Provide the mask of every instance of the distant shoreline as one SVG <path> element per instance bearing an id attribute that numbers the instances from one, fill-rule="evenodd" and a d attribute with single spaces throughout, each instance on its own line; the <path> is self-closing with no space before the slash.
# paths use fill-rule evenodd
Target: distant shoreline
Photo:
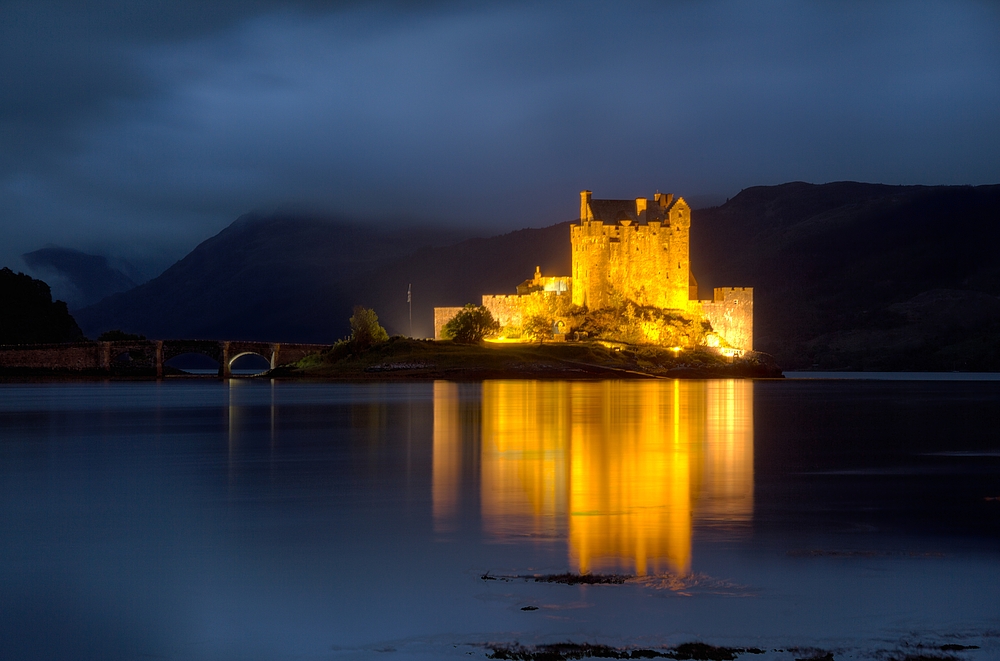
<path id="1" fill-rule="evenodd" d="M 432 381 L 436 380 L 479 381 L 490 379 L 557 380 L 649 379 L 782 378 L 782 371 L 767 354 L 750 354 L 747 358 L 728 361 L 715 354 L 699 350 L 684 351 L 650 346 L 607 347 L 599 343 L 573 342 L 556 342 L 544 344 L 525 344 L 521 343 L 469 345 L 394 337 L 387 342 L 362 350 L 344 344 L 325 352 L 312 354 L 294 364 L 281 366 L 256 375 L 237 375 L 233 378 L 256 378 L 350 382 Z M 157 378 L 152 370 L 136 367 L 124 372 L 113 373 L 97 370 L 51 370 L 32 368 L 0 369 L 0 380 L 143 380 Z M 194 374 L 167 367 L 163 378 L 220 378 L 211 374 Z"/>

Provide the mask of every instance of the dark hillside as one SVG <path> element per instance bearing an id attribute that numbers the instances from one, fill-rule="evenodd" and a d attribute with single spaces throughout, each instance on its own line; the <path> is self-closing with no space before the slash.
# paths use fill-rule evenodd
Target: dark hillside
<path id="1" fill-rule="evenodd" d="M 1000 355 L 991 347 L 1000 330 L 1000 250 L 1000 186 L 966 187 L 903 187 L 841 182 L 822 185 L 799 183 L 746 189 L 724 205 L 692 213 L 692 261 L 705 298 L 714 285 L 751 285 L 755 287 L 755 344 L 760 349 L 774 354 L 782 366 L 869 369 L 1000 369 Z"/>
<path id="2" fill-rule="evenodd" d="M 384 230 L 319 218 L 291 216 L 243 216 L 220 234 L 207 240 L 156 279 L 127 292 L 110 297 L 77 313 L 82 325 L 93 335 L 114 328 L 158 338 L 248 339 L 329 342 L 346 335 L 352 306 L 360 304 L 374 308 L 390 333 L 409 333 L 406 287 L 413 283 L 414 334 L 422 337 L 433 333 L 433 307 L 480 301 L 482 293 L 514 293 L 515 286 L 532 275 L 537 264 L 546 272 L 569 273 L 569 224 L 519 231 L 488 239 L 472 239 L 453 244 L 462 237 L 455 231 L 426 229 Z"/>
<path id="3" fill-rule="evenodd" d="M 158 277 L 135 289 L 109 297 L 76 313 L 81 324 L 93 334 L 114 328 L 158 338 L 248 339 L 317 342 L 333 341 L 347 333 L 347 318 L 357 297 L 345 285 L 360 274 L 372 272 L 420 246 L 450 243 L 461 237 L 458 232 L 434 229 L 371 228 L 333 219 L 303 215 L 261 215 L 247 214 L 201 245 Z"/>
<path id="4" fill-rule="evenodd" d="M 15 273 L 8 268 L 2 268 L 0 272 L 0 344 L 62 343 L 78 341 L 84 339 L 80 329 L 62 301 L 53 301 L 48 284 L 21 273 Z"/>

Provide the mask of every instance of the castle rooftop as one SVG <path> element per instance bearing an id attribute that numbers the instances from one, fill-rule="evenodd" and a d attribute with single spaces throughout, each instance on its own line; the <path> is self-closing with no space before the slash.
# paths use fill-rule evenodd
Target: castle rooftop
<path id="1" fill-rule="evenodd" d="M 590 191 L 581 191 L 581 221 L 595 221 L 607 224 L 617 224 L 623 221 L 639 224 L 651 222 L 668 222 L 669 213 L 678 203 L 683 198 L 676 198 L 672 195 L 657 193 L 651 203 L 648 198 L 638 198 L 625 200 L 603 199 L 593 199 Z"/>

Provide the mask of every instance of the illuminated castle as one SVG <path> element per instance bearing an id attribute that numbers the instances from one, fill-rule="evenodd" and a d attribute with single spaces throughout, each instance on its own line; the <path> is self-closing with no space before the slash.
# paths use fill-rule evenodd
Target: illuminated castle
<path id="1" fill-rule="evenodd" d="M 631 301 L 639 305 L 668 309 L 687 310 L 689 301 L 698 299 L 698 288 L 690 268 L 689 247 L 690 209 L 684 199 L 657 192 L 651 205 L 645 197 L 632 200 L 594 200 L 590 191 L 581 191 L 580 222 L 571 227 L 573 303 L 595 309 L 617 306 L 623 301 Z"/>
<path id="2" fill-rule="evenodd" d="M 514 295 L 484 295 L 481 302 L 505 328 L 519 328 L 526 318 L 553 310 L 556 297 L 570 296 L 573 304 L 593 310 L 618 307 L 630 302 L 638 306 L 674 311 L 711 324 L 713 331 L 709 342 L 742 352 L 753 350 L 753 290 L 748 287 L 715 288 L 713 300 L 699 300 L 697 283 L 690 266 L 690 240 L 691 210 L 683 198 L 657 193 L 653 199 L 615 200 L 593 199 L 591 191 L 581 191 L 579 221 L 571 226 L 572 276 L 543 276 L 537 268 L 534 278 L 521 283 Z M 439 339 L 442 326 L 461 308 L 435 308 L 435 332 Z"/>

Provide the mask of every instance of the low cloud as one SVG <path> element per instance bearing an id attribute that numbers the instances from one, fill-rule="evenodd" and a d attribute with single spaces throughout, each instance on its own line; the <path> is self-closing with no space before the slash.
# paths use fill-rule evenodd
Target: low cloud
<path id="1" fill-rule="evenodd" d="M 1000 22 L 994 5 L 977 3 L 880 3 L 874 6 L 773 3 L 740 8 L 726 3 L 655 3 L 621 7 L 580 3 L 513 4 L 496 7 L 445 3 L 416 11 L 394 4 L 360 4 L 334 10 L 322 4 L 220 3 L 204 16 L 200 4 L 152 5 L 150 10 L 107 1 L 83 12 L 73 4 L 11 4 L 0 9 L 5 91 L 0 92 L 0 194 L 5 242 L 0 262 L 12 263 L 18 254 L 52 243 L 164 266 L 247 210 L 299 204 L 367 220 L 439 222 L 492 230 L 553 223 L 574 216 L 576 192 L 588 186 L 599 196 L 632 197 L 666 189 L 690 196 L 733 194 L 747 186 L 796 180 L 821 181 L 852 179 L 887 183 L 972 184 L 1000 182 L 1000 163 L 993 157 L 1000 145 Z"/>

